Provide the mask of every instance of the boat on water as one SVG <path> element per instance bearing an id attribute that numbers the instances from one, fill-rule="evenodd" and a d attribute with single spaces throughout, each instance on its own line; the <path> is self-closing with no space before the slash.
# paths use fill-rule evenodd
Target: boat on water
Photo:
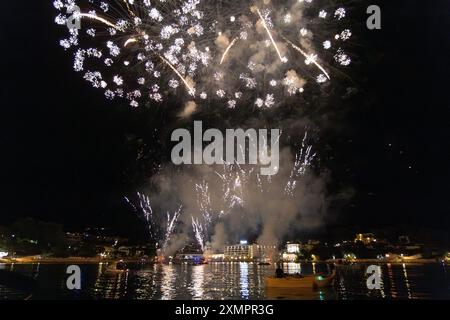
<path id="1" fill-rule="evenodd" d="M 336 276 L 336 270 L 332 270 L 334 271 L 329 275 L 325 276 L 321 275 L 315 276 L 314 281 L 314 288 L 324 288 L 332 286 L 333 283 Z"/>
<path id="2" fill-rule="evenodd" d="M 170 262 L 176 265 L 186 265 L 197 266 L 206 264 L 206 261 L 203 254 L 197 253 L 185 253 L 181 254 L 177 254 Z"/>
<path id="3" fill-rule="evenodd" d="M 272 264 L 268 262 L 259 262 L 258 265 L 261 266 L 269 266 Z"/>
<path id="4" fill-rule="evenodd" d="M 323 288 L 331 286 L 336 275 L 336 270 L 330 275 L 309 275 L 305 276 L 301 275 L 291 275 L 280 277 L 267 277 L 265 280 L 266 288 L 285 288 L 308 289 Z"/>

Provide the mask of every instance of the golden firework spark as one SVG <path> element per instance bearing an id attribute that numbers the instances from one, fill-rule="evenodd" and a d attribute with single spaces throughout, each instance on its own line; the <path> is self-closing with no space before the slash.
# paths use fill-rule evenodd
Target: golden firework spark
<path id="1" fill-rule="evenodd" d="M 237 42 L 238 38 L 235 38 L 230 44 L 225 51 L 221 59 L 220 65 L 221 63 L 222 65 L 224 61 L 230 50 L 234 45 Z"/>
<path id="2" fill-rule="evenodd" d="M 86 18 L 98 21 L 117 30 L 120 30 L 117 26 L 106 19 L 98 16 L 96 15 L 85 13 L 81 13 L 78 15 L 82 18 Z"/>
<path id="3" fill-rule="evenodd" d="M 128 47 L 127 46 L 132 43 L 136 43 L 138 40 L 135 38 L 130 38 L 124 43 L 124 47 Z"/>
<path id="4" fill-rule="evenodd" d="M 158 54 L 159 58 L 174 71 L 176 75 L 180 78 L 188 90 L 189 94 L 195 97 L 195 88 L 194 88 L 191 86 L 189 84 L 186 80 L 174 66 L 166 59 L 162 56 Z"/>
<path id="5" fill-rule="evenodd" d="M 312 55 L 309 55 L 303 50 L 288 39 L 286 37 L 282 36 L 285 41 L 290 44 L 293 48 L 299 52 L 307 59 L 316 65 L 324 74 L 328 79 L 329 80 L 331 80 L 330 76 L 324 68 L 324 67 L 319 64 L 316 60 L 312 58 Z"/>
<path id="6" fill-rule="evenodd" d="M 126 5 L 127 9 L 131 16 L 132 15 L 134 17 L 136 17 L 136 15 L 131 9 L 127 0 L 122 0 Z"/>

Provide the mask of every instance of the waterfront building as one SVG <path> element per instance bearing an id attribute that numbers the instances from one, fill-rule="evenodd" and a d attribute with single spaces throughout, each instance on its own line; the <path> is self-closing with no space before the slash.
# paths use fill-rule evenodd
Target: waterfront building
<path id="1" fill-rule="evenodd" d="M 0 248 L 0 259 L 2 259 L 8 256 L 9 253 L 6 251 Z"/>
<path id="2" fill-rule="evenodd" d="M 295 262 L 298 260 L 298 256 L 300 253 L 302 244 L 298 243 L 292 243 L 288 242 L 286 245 L 286 248 L 282 255 L 282 257 L 283 261 L 288 262 Z"/>
<path id="3" fill-rule="evenodd" d="M 344 253 L 343 257 L 344 257 L 345 260 L 350 261 L 355 261 L 357 260 L 357 256 L 353 253 L 349 252 L 350 253 Z"/>
<path id="4" fill-rule="evenodd" d="M 81 246 L 83 243 L 85 239 L 85 235 L 82 233 L 75 233 L 67 232 L 66 235 L 66 240 L 69 245 L 74 246 Z"/>
<path id="5" fill-rule="evenodd" d="M 233 245 L 225 247 L 224 259 L 227 261 L 242 261 L 265 262 L 269 262 L 273 260 L 276 254 L 276 246 L 272 245 L 249 244 L 243 240 L 239 245 Z"/>
<path id="6" fill-rule="evenodd" d="M 298 260 L 298 256 L 299 255 L 295 254 L 284 252 L 282 256 L 283 261 L 286 262 L 296 262 Z"/>
<path id="7" fill-rule="evenodd" d="M 288 242 L 286 246 L 286 252 L 290 254 L 296 254 L 300 253 L 301 248 L 301 244 L 299 243 L 292 243 Z"/>
<path id="8" fill-rule="evenodd" d="M 212 254 L 207 257 L 205 257 L 208 261 L 217 262 L 221 262 L 225 260 L 225 255 L 223 254 Z"/>
<path id="9" fill-rule="evenodd" d="M 354 241 L 356 243 L 362 243 L 365 245 L 371 245 L 377 242 L 377 240 L 374 234 L 372 233 L 360 233 L 362 234 L 357 234 Z"/>

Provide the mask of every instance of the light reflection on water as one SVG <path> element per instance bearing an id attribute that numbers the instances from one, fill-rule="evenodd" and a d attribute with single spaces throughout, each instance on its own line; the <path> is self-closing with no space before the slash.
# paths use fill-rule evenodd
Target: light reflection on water
<path id="1" fill-rule="evenodd" d="M 247 263 L 241 263 L 239 264 L 240 272 L 240 285 L 241 291 L 240 289 L 242 299 L 248 299 L 249 297 L 249 282 L 248 275 L 249 277 L 249 272 L 248 267 L 249 269 L 249 264 Z"/>
<path id="2" fill-rule="evenodd" d="M 66 267 L 62 265 L 0 265 L 0 269 L 4 269 L 22 273 L 39 281 L 40 290 L 33 298 L 38 299 L 140 299 L 144 300 L 155 299 L 171 300 L 176 299 L 213 299 L 217 300 L 226 299 L 252 300 L 259 299 L 295 299 L 324 300 L 337 299 L 341 300 L 356 299 L 450 299 L 450 267 L 438 264 L 419 265 L 397 264 L 381 265 L 382 273 L 382 283 L 381 290 L 368 290 L 366 283 L 366 265 L 339 266 L 334 288 L 318 290 L 265 290 L 264 278 L 275 274 L 275 266 L 262 266 L 251 263 L 213 263 L 208 265 L 195 266 L 181 265 L 165 265 L 159 264 L 151 265 L 127 272 L 109 272 L 106 264 L 82 266 L 83 281 L 83 291 L 75 293 L 65 290 Z M 286 273 L 293 274 L 331 273 L 332 266 L 325 264 L 302 264 L 290 263 L 283 266 Z M 22 299 L 21 293 L 0 286 L 0 299 Z"/>

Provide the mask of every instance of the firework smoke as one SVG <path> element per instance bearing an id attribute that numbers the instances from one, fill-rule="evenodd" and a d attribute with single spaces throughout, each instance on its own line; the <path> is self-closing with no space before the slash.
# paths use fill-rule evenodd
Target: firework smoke
<path id="1" fill-rule="evenodd" d="M 177 246 L 172 245 L 170 250 L 171 254 L 189 243 L 189 239 L 197 244 L 200 250 L 206 250 L 209 245 L 215 250 L 227 243 L 251 236 L 263 244 L 275 244 L 281 242 L 283 237 L 294 231 L 316 227 L 320 224 L 326 209 L 325 183 L 327 177 L 315 175 L 311 169 L 316 156 L 307 134 L 305 134 L 298 149 L 291 155 L 290 149 L 283 149 L 284 163 L 289 170 L 282 170 L 275 176 L 261 176 L 258 166 L 230 164 L 211 166 L 192 166 L 182 172 L 166 167 L 154 180 L 159 191 L 152 197 L 162 209 L 167 203 L 167 196 L 183 204 L 177 212 L 167 215 L 167 220 L 160 222 L 167 232 L 161 242 L 166 249 L 171 239 L 184 239 L 177 242 Z M 143 197 L 143 208 L 149 208 L 148 197 Z"/>

